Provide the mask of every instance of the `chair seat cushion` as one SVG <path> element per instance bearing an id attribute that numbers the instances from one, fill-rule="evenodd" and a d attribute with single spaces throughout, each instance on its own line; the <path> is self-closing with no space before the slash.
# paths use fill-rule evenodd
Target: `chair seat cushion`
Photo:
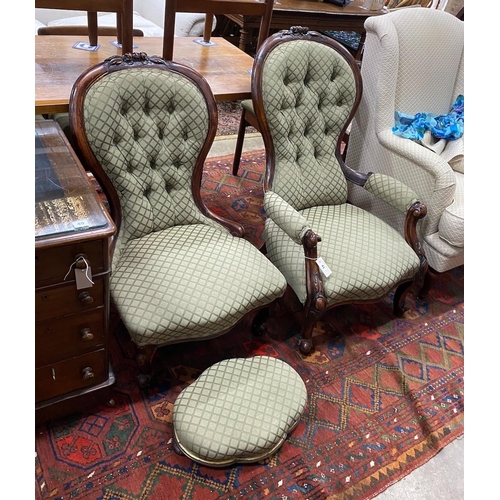
<path id="1" fill-rule="evenodd" d="M 245 239 L 235 237 L 215 225 L 201 224 L 179 225 L 151 233 L 129 241 L 114 260 L 110 284 L 111 296 L 132 339 L 138 346 L 153 345 L 164 345 L 172 343 L 212 338 L 227 332 L 248 312 L 266 305 L 285 293 L 286 282 L 283 276 L 260 251 Z"/>
<path id="2" fill-rule="evenodd" d="M 222 361 L 206 369 L 196 381 L 182 391 L 174 403 L 173 416 L 174 438 L 181 451 L 193 460 L 202 464 L 218 467 L 225 466 L 238 462 L 254 462 L 265 458 L 276 452 L 299 421 L 307 402 L 307 391 L 301 376 L 290 366 L 281 360 L 266 356 L 257 356 L 250 358 L 235 358 Z"/>
<path id="3" fill-rule="evenodd" d="M 318 257 L 322 258 L 333 272 L 328 278 L 322 277 L 329 307 L 341 302 L 369 300 L 386 295 L 397 283 L 413 279 L 419 269 L 420 263 L 418 256 L 397 231 L 376 216 L 351 204 L 315 206 L 300 211 L 315 232 L 324 238 L 318 245 Z M 306 301 L 306 281 L 303 248 L 286 235 L 272 220 L 268 218 L 263 235 L 270 260 L 279 268 L 302 303 Z"/>
<path id="4" fill-rule="evenodd" d="M 443 211 L 438 227 L 439 233 L 439 237 L 454 247 L 464 248 L 464 174 L 455 171 L 455 177 L 456 181 L 454 199 L 452 204 Z"/>
<path id="5" fill-rule="evenodd" d="M 242 108 L 249 112 L 253 114 L 255 114 L 252 100 L 250 99 L 245 99 L 247 100 L 242 100 L 241 103 Z"/>

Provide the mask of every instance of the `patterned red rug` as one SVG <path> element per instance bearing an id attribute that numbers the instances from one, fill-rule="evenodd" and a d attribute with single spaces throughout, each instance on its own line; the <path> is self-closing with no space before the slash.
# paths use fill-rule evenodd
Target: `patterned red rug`
<path id="1" fill-rule="evenodd" d="M 225 101 L 221 102 L 217 102 L 218 116 L 218 121 L 217 136 L 222 136 L 235 135 L 237 134 L 242 112 L 241 101 Z M 247 127 L 247 133 L 252 133 L 257 131 L 252 127 Z"/>
<path id="2" fill-rule="evenodd" d="M 233 155 L 214 157 L 206 161 L 203 175 L 201 193 L 208 207 L 217 214 L 226 218 L 240 222 L 245 228 L 244 237 L 259 248 L 263 245 L 261 235 L 265 218 L 262 202 L 263 198 L 263 190 L 262 186 L 265 166 L 265 152 L 263 149 L 243 153 L 240 162 L 240 168 L 238 177 L 232 175 Z"/>
<path id="3" fill-rule="evenodd" d="M 253 338 L 247 324 L 218 339 L 169 347 L 161 350 L 155 362 L 157 371 L 162 374 L 151 388 L 141 391 L 135 384 L 134 347 L 114 314 L 111 321 L 117 332 L 112 336 L 111 355 L 117 381 L 114 390 L 115 407 L 102 406 L 36 429 L 36 498 L 104 500 L 147 499 L 299 499 L 370 499 L 427 461 L 464 431 L 463 267 L 442 275 L 426 302 L 411 300 L 412 312 L 402 319 L 392 318 L 389 299 L 377 305 L 359 307 L 343 306 L 334 310 L 326 323 L 319 324 L 314 354 L 305 360 L 298 352 L 296 326 L 291 317 L 282 316 L 276 319 L 269 335 L 259 339 Z M 277 454 L 263 463 L 216 469 L 199 466 L 174 452 L 172 444 L 172 410 L 176 395 L 204 369 L 222 358 L 270 355 L 285 360 L 298 371 L 306 383 L 310 401 L 299 424 Z"/>
<path id="4" fill-rule="evenodd" d="M 291 499 L 370 499 L 426 462 L 464 431 L 464 383 L 463 306 L 464 268 L 460 267 L 441 275 L 425 301 L 419 301 L 410 293 L 410 309 L 402 319 L 392 317 L 392 296 L 377 304 L 338 307 L 317 327 L 314 354 L 304 359 L 298 351 L 298 326 L 293 316 L 283 311 L 272 322 L 269 334 L 260 338 L 252 337 L 248 323 L 217 339 L 162 348 L 155 359 L 155 371 L 160 374 L 150 389 L 140 390 L 135 383 L 134 347 L 115 313 L 111 316 L 111 359 L 117 381 L 114 388 L 115 407 L 103 405 L 38 428 L 35 437 L 36 499 L 120 500 Z M 276 455 L 261 463 L 217 469 L 199 466 L 174 452 L 172 441 L 172 410 L 177 394 L 206 368 L 222 358 L 268 355 L 283 359 L 298 371 L 308 387 L 308 406 L 298 425 Z M 214 158 L 207 162 L 203 188 L 207 202 L 223 215 L 239 218 L 249 229 L 247 237 L 258 246 L 263 223 L 261 179 L 263 164 L 263 151 L 245 154 L 242 177 L 235 178 L 230 175 L 232 157 Z"/>

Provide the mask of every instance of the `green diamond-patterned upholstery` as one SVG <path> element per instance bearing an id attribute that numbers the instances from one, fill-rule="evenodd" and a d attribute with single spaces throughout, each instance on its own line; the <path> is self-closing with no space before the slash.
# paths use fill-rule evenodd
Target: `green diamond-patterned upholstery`
<path id="1" fill-rule="evenodd" d="M 323 45 L 308 40 L 297 40 L 277 46 L 268 56 L 263 71 L 262 98 L 277 157 L 272 190 L 298 210 L 316 205 L 343 203 L 347 198 L 347 183 L 333 152 L 336 146 L 339 134 L 352 108 L 355 96 L 355 88 L 352 72 L 345 60 L 334 51 Z"/>
<path id="2" fill-rule="evenodd" d="M 276 452 L 299 421 L 307 402 L 307 393 L 305 385 L 299 374 L 289 365 L 281 360 L 266 356 L 258 356 L 250 358 L 235 358 L 222 361 L 206 369 L 197 380 L 181 392 L 174 403 L 173 422 L 175 440 L 182 451 L 193 460 L 202 464 L 218 467 L 226 466 L 238 462 L 254 462 L 265 458 Z"/>
<path id="3" fill-rule="evenodd" d="M 267 218 L 275 222 L 295 243 L 300 245 L 302 243 L 302 239 L 306 232 L 311 229 L 309 222 L 297 211 L 279 196 L 275 193 L 271 191 L 266 191 L 264 195 L 264 204 L 267 216 Z"/>
<path id="4" fill-rule="evenodd" d="M 386 174 L 403 182 L 411 188 L 428 208 L 427 216 L 419 223 L 418 232 L 430 266 L 439 273 L 464 264 L 463 236 L 464 232 L 463 205 L 460 183 L 461 178 L 444 154 L 439 154 L 414 141 L 397 136 L 392 132 L 395 111 L 411 114 L 422 112 L 448 114 L 457 96 L 464 93 L 464 23 L 448 12 L 434 9 L 421 8 L 417 9 L 399 9 L 382 16 L 373 16 L 365 22 L 366 38 L 361 71 L 363 79 L 363 96 L 352 125 L 346 159 L 350 167 L 363 172 L 371 171 Z M 370 210 L 401 232 L 403 227 L 401 214 L 356 186 L 349 186 L 349 199 L 357 205 Z M 442 223 L 442 217 L 448 218 L 447 223 Z M 448 219 L 450 210 L 455 214 Z"/>
<path id="5" fill-rule="evenodd" d="M 337 141 L 354 105 L 357 91 L 353 71 L 342 55 L 331 47 L 313 40 L 301 39 L 277 44 L 262 59 L 262 102 L 274 147 L 275 158 L 273 183 L 265 194 L 264 202 L 267 218 L 263 235 L 269 258 L 281 271 L 303 305 L 307 303 L 306 268 L 301 240 L 307 230 L 311 229 L 323 239 L 318 245 L 318 254 L 333 272 L 329 277 L 323 277 L 324 293 L 329 307 L 345 302 L 379 299 L 402 281 L 413 279 L 420 268 L 420 259 L 397 231 L 369 212 L 347 203 L 347 180 L 335 155 Z M 405 213 L 416 200 L 416 194 L 400 182 L 387 176 L 377 174 L 370 176 L 364 187 Z"/>
<path id="6" fill-rule="evenodd" d="M 322 236 L 322 240 L 318 245 L 318 256 L 322 257 L 333 273 L 327 278 L 323 277 L 325 292 L 330 307 L 339 302 L 369 300 L 384 296 L 399 282 L 406 279 L 413 279 L 419 268 L 419 258 L 397 231 L 375 216 L 355 206 L 348 204 L 326 205 L 301 210 L 300 214 L 309 221 L 313 231 Z M 305 304 L 307 298 L 305 269 L 303 249 L 289 238 L 272 219 L 268 218 L 265 225 L 264 236 L 269 258 L 281 271 L 301 302 Z"/>
<path id="7" fill-rule="evenodd" d="M 368 179 L 364 186 L 365 189 L 381 199 L 385 201 L 401 212 L 406 213 L 410 206 L 418 200 L 418 197 L 414 191 L 404 184 L 393 178 L 384 174 L 374 173 Z"/>
<path id="8" fill-rule="evenodd" d="M 226 228 L 205 216 L 196 205 L 192 192 L 192 176 L 194 167 L 208 136 L 209 116 L 206 97 L 197 85 L 182 74 L 154 67 L 141 66 L 108 73 L 90 87 L 84 101 L 84 114 L 86 134 L 95 156 L 116 188 L 120 200 L 122 219 L 113 257 L 110 292 L 121 318 L 131 337 L 138 346 L 168 344 L 217 336 L 226 332 L 251 310 L 267 305 L 283 294 L 286 288 L 286 280 L 261 252 L 246 240 L 231 235 Z"/>
<path id="9" fill-rule="evenodd" d="M 124 248 L 111 276 L 111 293 L 125 325 L 138 345 L 176 343 L 188 339 L 198 339 L 214 337 L 226 332 L 247 313 L 258 307 L 264 306 L 285 292 L 286 282 L 278 270 L 254 247 L 247 241 L 202 223 L 170 227 L 133 240 Z"/>
<path id="10" fill-rule="evenodd" d="M 179 224 L 213 224 L 200 213 L 194 202 L 191 192 L 191 177 L 194 164 L 199 154 L 208 130 L 208 114 L 203 95 L 194 85 L 187 85 L 186 79 L 179 75 L 151 68 L 136 68 L 109 74 L 91 87 L 86 98 L 84 110 L 87 136 L 97 158 L 118 190 L 123 213 L 123 220 L 115 251 L 114 258 L 118 259 L 123 246 L 133 239 Z"/>
<path id="11" fill-rule="evenodd" d="M 240 104 L 241 104 L 242 108 L 251 113 L 254 114 L 254 110 L 252 100 L 250 99 L 245 99 L 247 100 L 242 100 Z"/>

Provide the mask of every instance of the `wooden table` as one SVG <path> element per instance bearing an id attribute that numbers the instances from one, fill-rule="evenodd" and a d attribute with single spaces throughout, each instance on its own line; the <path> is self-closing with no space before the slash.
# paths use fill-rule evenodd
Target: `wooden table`
<path id="1" fill-rule="evenodd" d="M 110 43 L 115 37 L 99 37 L 100 48 L 95 52 L 74 49 L 73 44 L 81 39 L 71 36 L 35 36 L 35 114 L 63 113 L 68 112 L 70 92 L 78 76 L 89 67 L 96 64 L 113 55 L 121 55 L 121 50 Z M 247 99 L 251 97 L 251 78 L 250 73 L 253 63 L 253 58 L 221 37 L 211 38 L 216 45 L 206 47 L 194 42 L 195 38 L 187 37 L 176 37 L 174 44 L 174 60 L 193 68 L 205 77 L 218 101 L 225 101 Z M 162 56 L 163 37 L 136 37 L 133 43 L 139 47 L 134 48 L 134 52 L 144 52 L 151 56 Z"/>
<path id="2" fill-rule="evenodd" d="M 360 50 L 365 37 L 364 22 L 369 16 L 385 14 L 389 11 L 385 7 L 379 11 L 372 11 L 361 8 L 365 0 L 354 0 L 345 7 L 313 0 L 275 0 L 271 22 L 271 32 L 288 29 L 297 25 L 307 27 L 311 30 L 320 31 L 330 30 L 362 32 L 362 39 L 360 45 Z M 260 18 L 253 16 L 247 16 L 232 14 L 224 16 L 241 26 L 239 46 L 241 50 L 246 51 L 260 25 Z M 359 60 L 359 54 L 355 55 Z"/>

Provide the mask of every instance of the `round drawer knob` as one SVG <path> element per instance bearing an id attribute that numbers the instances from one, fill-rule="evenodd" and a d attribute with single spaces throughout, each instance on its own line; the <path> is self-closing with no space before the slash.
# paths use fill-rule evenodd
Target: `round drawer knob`
<path id="1" fill-rule="evenodd" d="M 88 265 L 88 259 L 86 254 L 77 254 L 75 258 L 75 263 L 76 261 L 75 267 L 79 269 L 86 269 L 86 268 Z"/>
<path id="2" fill-rule="evenodd" d="M 93 303 L 93 298 L 88 291 L 84 291 L 78 295 L 78 298 L 81 304 L 84 305 L 88 305 Z"/>
<path id="3" fill-rule="evenodd" d="M 94 374 L 91 367 L 86 367 L 82 370 L 83 376 L 83 380 L 88 380 L 94 377 Z"/>
<path id="4" fill-rule="evenodd" d="M 93 340 L 94 336 L 90 329 L 91 328 L 84 328 L 80 331 L 81 335 L 81 339 L 84 341 L 89 341 Z"/>

